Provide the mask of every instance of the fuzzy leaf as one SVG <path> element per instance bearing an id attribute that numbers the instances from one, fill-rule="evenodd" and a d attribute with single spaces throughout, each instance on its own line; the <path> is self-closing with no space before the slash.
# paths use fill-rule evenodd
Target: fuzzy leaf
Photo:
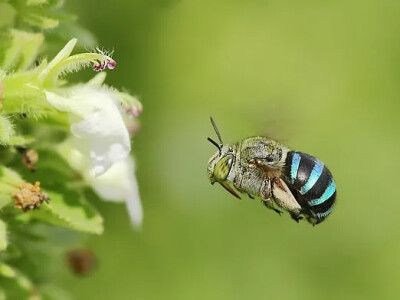
<path id="1" fill-rule="evenodd" d="M 33 137 L 29 136 L 14 136 L 10 138 L 7 143 L 10 146 L 25 146 L 34 142 L 35 140 Z"/>
<path id="2" fill-rule="evenodd" d="M 59 21 L 50 17 L 36 13 L 24 13 L 22 16 L 25 22 L 29 23 L 30 25 L 39 27 L 43 29 L 52 29 L 58 26 L 59 25 Z"/>
<path id="3" fill-rule="evenodd" d="M 44 38 L 43 34 L 39 33 L 29 33 L 21 31 L 13 30 L 14 40 L 18 41 L 20 47 L 19 52 L 20 56 L 16 65 L 15 69 L 20 70 L 24 70 L 31 66 L 36 58 L 39 51 L 39 49 L 43 42 Z"/>
<path id="4" fill-rule="evenodd" d="M 7 238 L 6 223 L 4 221 L 0 220 L 0 251 L 2 251 L 6 249 L 7 245 Z"/>
<path id="5" fill-rule="evenodd" d="M 0 209 L 7 205 L 12 201 L 12 197 L 11 196 L 12 190 L 9 186 L 9 185 L 2 183 L 0 178 Z"/>
<path id="6" fill-rule="evenodd" d="M 46 99 L 44 92 L 36 85 L 40 84 L 36 82 L 35 72 L 19 72 L 5 78 L 3 82 L 4 86 L 4 91 L 2 103 L 2 112 L 9 114 L 22 114 L 24 113 L 35 118 L 38 118 L 48 113 L 55 112 Z"/>
<path id="7" fill-rule="evenodd" d="M 11 195 L 16 186 L 22 183 L 23 179 L 15 172 L 3 166 L 0 166 L 0 209 L 8 204 L 12 201 L 12 199 Z"/>
<path id="8" fill-rule="evenodd" d="M 3 34 L 8 44 L 6 53 L 2 61 L 2 65 L 3 69 L 8 70 L 25 70 L 33 63 L 37 56 L 39 48 L 43 42 L 44 38 L 42 33 L 31 33 L 12 29 L 7 33 Z M 10 35 L 12 40 L 11 45 L 9 41 Z"/>
<path id="9" fill-rule="evenodd" d="M 3 115 L 0 115 L 0 145 L 7 145 L 15 133 L 13 128 L 13 124 L 11 123 L 10 119 Z"/>
<path id="10" fill-rule="evenodd" d="M 46 89 L 51 89 L 61 84 L 58 78 L 68 73 L 76 72 L 88 66 L 92 65 L 94 70 L 114 69 L 116 64 L 116 62 L 111 58 L 109 53 L 100 49 L 96 48 L 96 52 L 81 53 L 70 56 L 71 53 L 78 39 L 72 39 L 67 44 L 45 68 L 40 72 L 39 78 L 43 83 L 43 87 Z"/>
<path id="11" fill-rule="evenodd" d="M 47 149 L 36 149 L 39 155 L 39 159 L 36 165 L 36 171 L 33 173 L 29 170 L 21 162 L 20 158 L 18 158 L 11 164 L 14 169 L 18 169 L 22 177 L 29 182 L 33 182 L 38 181 L 42 183 L 42 187 L 51 190 L 57 190 L 60 186 L 64 186 L 66 182 L 70 182 L 77 181 L 81 183 L 77 174 L 61 156 L 55 152 Z"/>
<path id="12" fill-rule="evenodd" d="M 71 53 L 77 42 L 77 39 L 71 39 L 64 47 L 47 65 L 41 72 L 39 76 L 40 81 L 44 81 L 49 77 L 49 73 L 55 72 L 54 71 L 54 69 L 59 69 L 58 65 L 60 65 L 63 61 L 69 57 Z M 53 78 L 50 79 L 54 80 Z"/>
<path id="13" fill-rule="evenodd" d="M 103 233 L 103 220 L 94 207 L 89 204 L 79 193 L 65 189 L 60 188 L 61 193 L 51 192 L 47 192 L 50 198 L 50 204 L 43 204 L 39 210 L 31 212 L 33 218 L 39 219 L 50 223 L 56 225 L 84 232 L 99 234 Z"/>

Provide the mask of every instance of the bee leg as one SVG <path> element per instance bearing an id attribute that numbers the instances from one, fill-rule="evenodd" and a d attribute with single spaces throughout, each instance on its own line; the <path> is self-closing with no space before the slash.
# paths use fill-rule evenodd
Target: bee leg
<path id="1" fill-rule="evenodd" d="M 262 201 L 265 206 L 274 211 L 280 215 L 282 214 L 282 211 L 281 211 L 277 209 L 273 206 L 273 201 L 272 203 L 271 199 L 267 199 L 269 200 L 264 200 Z"/>
<path id="2" fill-rule="evenodd" d="M 301 207 L 294 197 L 293 195 L 283 180 L 279 179 L 275 179 L 272 185 L 272 197 L 274 201 L 275 201 L 277 205 L 287 211 L 288 211 L 297 216 L 300 215 L 301 209 Z"/>
<path id="3" fill-rule="evenodd" d="M 270 209 L 274 211 L 280 215 L 282 214 L 282 211 L 279 210 L 274 207 L 274 202 L 271 196 L 271 181 L 268 179 L 265 180 L 264 179 L 260 187 L 259 193 L 258 193 L 264 205 Z"/>
<path id="4" fill-rule="evenodd" d="M 314 227 L 317 223 L 317 219 L 316 219 L 312 217 L 307 217 L 308 222 L 312 224 Z"/>
<path id="5" fill-rule="evenodd" d="M 292 213 L 290 213 L 292 219 L 298 223 L 299 221 L 303 219 L 303 217 L 299 215 Z"/>
<path id="6" fill-rule="evenodd" d="M 274 210 L 277 214 L 278 212 L 278 215 L 281 215 L 282 213 L 283 212 L 275 208 L 273 208 L 273 212 Z"/>
<path id="7" fill-rule="evenodd" d="M 255 199 L 252 195 L 248 194 L 248 197 L 251 199 Z"/>

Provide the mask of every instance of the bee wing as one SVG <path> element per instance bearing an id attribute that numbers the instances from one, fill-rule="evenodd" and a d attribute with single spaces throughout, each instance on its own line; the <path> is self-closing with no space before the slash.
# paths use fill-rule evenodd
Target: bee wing
<path id="1" fill-rule="evenodd" d="M 290 212 L 294 212 L 296 213 L 300 212 L 301 208 L 301 207 L 294 197 L 290 190 L 286 184 L 283 180 L 279 178 L 276 178 L 272 180 L 272 194 L 277 204 L 284 209 Z"/>
<path id="2" fill-rule="evenodd" d="M 262 158 L 255 158 L 251 160 L 249 164 L 257 168 L 263 172 L 266 176 L 268 178 L 280 177 L 281 173 L 281 168 L 273 167 L 270 164 L 266 159 Z"/>

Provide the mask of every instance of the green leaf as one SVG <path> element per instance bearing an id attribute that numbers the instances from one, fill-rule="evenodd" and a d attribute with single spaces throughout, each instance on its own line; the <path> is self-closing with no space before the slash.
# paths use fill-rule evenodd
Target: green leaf
<path id="1" fill-rule="evenodd" d="M 0 220 L 0 251 L 2 251 L 6 249 L 7 245 L 7 234 L 6 225 L 4 221 Z"/>
<path id="2" fill-rule="evenodd" d="M 59 21 L 50 17 L 37 13 L 23 13 L 22 16 L 25 22 L 29 23 L 30 25 L 39 27 L 43 29 L 52 29 L 58 26 L 59 25 Z"/>
<path id="3" fill-rule="evenodd" d="M 42 44 L 44 40 L 43 34 L 39 33 L 28 33 L 14 30 L 14 35 L 15 35 L 14 39 L 18 39 L 21 46 L 20 51 L 20 57 L 18 63 L 15 68 L 17 70 L 24 70 L 31 66 L 34 62 L 38 55 L 39 49 Z"/>
<path id="4" fill-rule="evenodd" d="M 2 65 L 3 69 L 8 70 L 24 70 L 28 68 L 33 63 L 37 56 L 39 48 L 43 42 L 44 38 L 43 34 L 39 33 L 31 33 L 23 31 L 12 29 L 7 33 L 3 33 L 3 38 L 5 38 L 7 42 L 7 50 L 2 61 Z M 9 41 L 11 35 L 12 42 Z"/>
<path id="5" fill-rule="evenodd" d="M 45 4 L 49 1 L 47 0 L 27 0 L 27 5 L 30 6 L 36 6 Z"/>
<path id="6" fill-rule="evenodd" d="M 12 128 L 14 127 L 9 118 L 3 115 L 0 115 L 0 145 L 7 145 L 15 133 L 14 129 Z"/>
<path id="7" fill-rule="evenodd" d="M 67 73 L 71 73 L 76 72 L 83 68 L 91 65 L 95 65 L 100 63 L 104 63 L 108 65 L 112 60 L 108 53 L 104 52 L 99 49 L 96 49 L 97 52 L 80 53 L 74 55 L 70 55 L 78 39 L 74 38 L 68 42 L 64 48 L 56 55 L 54 59 L 49 62 L 48 64 L 39 75 L 39 79 L 43 82 L 43 87 L 49 90 L 60 84 L 59 77 L 66 75 Z"/>
<path id="8" fill-rule="evenodd" d="M 13 37 L 10 30 L 6 30 L 8 31 L 1 31 L 0 34 L 0 41 L 1 39 L 0 48 L 0 65 L 4 70 L 4 65 L 6 65 L 9 63 L 6 61 L 6 57 L 8 56 L 9 51 L 12 47 L 13 43 Z M 3 74 L 6 71 L 2 70 Z M 0 9 L 1 11 L 1 7 L 0 5 Z"/>
<path id="9" fill-rule="evenodd" d="M 39 77 L 41 81 L 45 81 L 49 75 L 50 74 L 56 72 L 53 70 L 57 70 L 59 69 L 59 65 L 62 64 L 63 61 L 69 57 L 71 53 L 77 42 L 77 38 L 74 38 L 69 41 L 47 65 L 41 72 L 39 76 Z"/>
<path id="10" fill-rule="evenodd" d="M 0 275 L 7 278 L 15 278 L 17 274 L 15 270 L 13 268 L 6 264 L 2 263 L 0 263 Z"/>
<path id="11" fill-rule="evenodd" d="M 84 232 L 99 234 L 103 233 L 103 220 L 102 218 L 93 206 L 86 202 L 82 195 L 74 191 L 67 190 L 60 187 L 61 193 L 57 193 L 52 191 L 45 192 L 50 196 L 50 203 L 48 204 L 44 203 L 39 210 L 30 212 L 33 218 L 42 220 L 52 224 Z"/>
<path id="12" fill-rule="evenodd" d="M 35 140 L 33 137 L 29 136 L 14 136 L 9 139 L 7 143 L 10 146 L 25 146 L 34 142 Z"/>
<path id="13" fill-rule="evenodd" d="M 0 209 L 9 204 L 12 200 L 11 193 L 12 193 L 12 189 L 9 189 L 9 186 L 5 184 L 0 181 Z"/>
<path id="14" fill-rule="evenodd" d="M 36 172 L 32 173 L 16 159 L 12 164 L 14 168 L 18 168 L 25 179 L 29 182 L 41 181 L 41 185 L 44 190 L 49 190 L 50 203 L 48 204 L 43 203 L 40 209 L 22 215 L 19 217 L 28 220 L 32 218 L 38 219 L 56 225 L 80 231 L 98 234 L 103 233 L 103 220 L 94 207 L 87 202 L 82 194 L 76 191 L 86 185 L 78 175 L 61 156 L 54 152 L 47 149 L 38 149 L 39 160 L 36 166 Z M 69 188 L 65 187 L 67 182 Z"/>
<path id="15" fill-rule="evenodd" d="M 97 87 L 101 87 L 104 83 L 107 73 L 105 72 L 101 72 L 97 74 L 94 77 L 88 81 L 87 84 L 89 86 Z"/>
<path id="16" fill-rule="evenodd" d="M 14 24 L 16 13 L 15 9 L 9 4 L 7 3 L 0 3 L 0 28 L 5 27 L 11 26 Z"/>
<path id="17" fill-rule="evenodd" d="M 19 246 L 15 245 L 15 243 L 8 243 L 6 251 L 2 252 L 1 255 L 2 259 L 7 260 L 14 260 L 19 258 L 24 255 Z"/>
<path id="18" fill-rule="evenodd" d="M 5 206 L 9 204 L 13 199 L 12 199 L 11 195 L 15 188 L 15 186 L 19 185 L 23 183 L 23 179 L 15 172 L 3 166 L 0 166 L 0 209 Z"/>
<path id="19" fill-rule="evenodd" d="M 81 182 L 79 177 L 77 177 L 77 174 L 61 156 L 55 152 L 48 149 L 39 148 L 35 150 L 37 150 L 39 157 L 39 159 L 36 165 L 36 170 L 34 173 L 27 169 L 25 165 L 23 165 L 20 158 L 18 156 L 11 164 L 14 170 L 18 170 L 23 178 L 29 182 L 33 182 L 37 181 L 41 182 L 42 187 L 51 190 L 56 190 L 60 188 L 60 186 L 65 186 L 65 182 L 70 182 L 77 181 Z"/>
<path id="20" fill-rule="evenodd" d="M 48 102 L 44 92 L 40 87 L 40 83 L 36 77 L 37 73 L 33 72 L 19 72 L 6 77 L 3 81 L 4 87 L 4 91 L 2 103 L 2 113 L 11 114 L 22 114 L 24 113 L 35 118 L 39 118 L 55 111 Z"/>
<path id="21" fill-rule="evenodd" d="M 30 280 L 24 275 L 20 272 L 11 266 L 4 263 L 0 263 L 0 276 L 2 276 L 6 278 L 13 279 L 15 280 L 19 287 L 26 291 L 30 292 L 34 292 L 34 286 Z"/>

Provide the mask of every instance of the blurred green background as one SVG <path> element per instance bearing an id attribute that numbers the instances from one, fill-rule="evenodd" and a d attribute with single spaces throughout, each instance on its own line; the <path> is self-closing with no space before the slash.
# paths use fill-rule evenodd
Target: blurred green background
<path id="1" fill-rule="evenodd" d="M 99 256 L 100 265 L 91 277 L 77 278 L 66 273 L 58 281 L 81 299 L 396 299 L 400 294 L 400 235 L 398 179 L 400 139 L 400 1 L 311 1 L 145 0 L 69 0 L 68 9 L 80 16 L 79 22 L 94 33 L 103 47 L 115 49 L 116 69 L 108 74 L 108 83 L 128 89 L 140 98 L 144 106 L 141 130 L 134 140 L 134 151 L 138 166 L 137 173 L 145 215 L 143 231 L 132 231 L 124 205 L 99 203 L 106 222 L 106 235 L 90 238 L 89 243 Z M 286 214 L 280 217 L 255 200 L 237 200 L 220 187 L 209 185 L 206 174 L 206 165 L 215 148 L 205 140 L 207 136 L 215 137 L 209 121 L 210 114 L 214 117 L 226 142 L 233 142 L 252 135 L 269 135 L 296 149 L 316 155 L 329 166 L 339 187 L 336 210 L 325 222 L 315 228 L 304 222 L 297 224 Z"/>

